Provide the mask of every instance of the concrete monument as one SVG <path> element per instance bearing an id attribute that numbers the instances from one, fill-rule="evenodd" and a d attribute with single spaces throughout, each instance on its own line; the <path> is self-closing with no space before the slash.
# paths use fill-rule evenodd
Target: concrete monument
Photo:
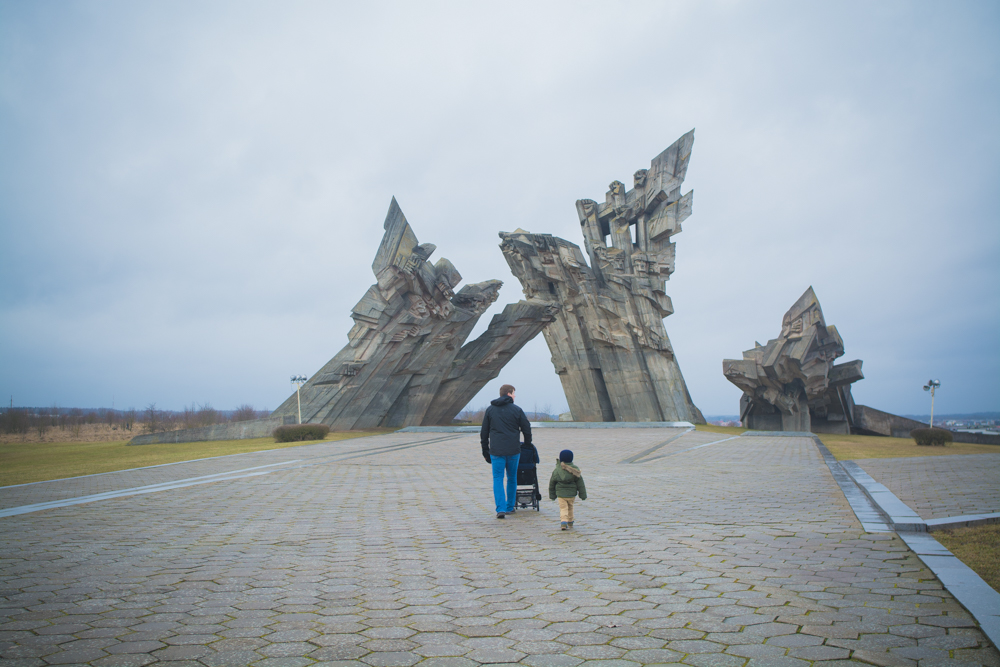
<path id="1" fill-rule="evenodd" d="M 543 330 L 574 421 L 690 421 L 703 424 L 704 419 L 690 397 L 662 321 L 674 311 L 664 284 L 674 270 L 675 245 L 671 240 L 691 212 L 692 192 L 680 194 L 693 142 L 693 129 L 651 161 L 650 168 L 636 171 L 632 190 L 614 180 L 603 203 L 580 199 L 576 205 L 590 266 L 577 245 L 547 234 L 535 234 L 520 230 L 500 233 L 502 251 L 529 301 L 550 303 L 554 321 Z"/>
<path id="2" fill-rule="evenodd" d="M 758 430 L 793 431 L 849 434 L 854 424 L 856 410 L 851 393 L 851 384 L 863 378 L 861 360 L 834 365 L 834 360 L 844 355 L 843 342 L 835 327 L 826 325 L 818 299 L 810 286 L 784 316 L 779 337 L 744 352 L 742 360 L 723 360 L 723 371 L 726 378 L 744 392 L 740 402 L 740 418 L 746 428 Z"/>
<path id="3" fill-rule="evenodd" d="M 462 277 L 447 258 L 431 264 L 428 260 L 436 248 L 433 244 L 420 244 L 394 198 L 384 224 L 385 233 L 372 266 L 376 281 L 354 308 L 351 315 L 355 323 L 348 334 L 349 343 L 301 387 L 302 422 L 323 423 L 335 430 L 441 424 L 448 424 L 474 395 L 499 372 L 503 365 L 552 318 L 553 305 L 523 302 L 509 305 L 478 340 L 462 347 L 483 312 L 497 299 L 501 281 L 490 280 L 456 289 Z M 297 397 L 293 393 L 272 415 L 297 415 Z"/>

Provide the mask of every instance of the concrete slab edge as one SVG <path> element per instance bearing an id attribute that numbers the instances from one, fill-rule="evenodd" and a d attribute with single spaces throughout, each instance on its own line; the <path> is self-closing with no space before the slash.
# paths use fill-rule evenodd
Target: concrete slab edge
<path id="1" fill-rule="evenodd" d="M 927 532 L 930 522 L 924 522 L 914 511 L 899 500 L 889 489 L 877 482 L 853 461 L 844 461 L 839 463 L 865 494 L 889 520 L 902 540 L 934 574 L 942 584 L 975 619 L 994 647 L 1000 646 L 1000 594 L 991 587 L 969 567 L 963 563 Z M 945 525 L 949 522 L 964 523 L 963 519 L 986 522 L 987 518 L 995 515 L 971 515 L 967 517 L 952 517 L 936 521 L 935 526 Z"/>
<path id="2" fill-rule="evenodd" d="M 812 434 L 809 434 L 823 457 L 835 481 L 841 489 L 845 497 L 866 533 L 881 533 L 894 532 L 887 522 L 887 518 L 881 514 L 878 508 L 861 490 L 819 438 Z"/>
<path id="3" fill-rule="evenodd" d="M 926 532 L 927 526 L 924 520 L 913 510 L 899 499 L 886 487 L 876 481 L 856 463 L 852 461 L 841 461 L 841 465 L 863 492 L 888 519 L 893 529 L 899 532 Z"/>
<path id="4" fill-rule="evenodd" d="M 927 531 L 929 532 L 967 527 L 972 527 L 984 525 L 1000 523 L 1000 513 L 967 515 L 934 519 L 926 521 Z"/>
<path id="5" fill-rule="evenodd" d="M 934 574 L 942 584 L 975 619 L 984 633 L 995 647 L 1000 647 L 1000 594 L 929 534 L 905 531 L 897 533 L 903 541 Z"/>

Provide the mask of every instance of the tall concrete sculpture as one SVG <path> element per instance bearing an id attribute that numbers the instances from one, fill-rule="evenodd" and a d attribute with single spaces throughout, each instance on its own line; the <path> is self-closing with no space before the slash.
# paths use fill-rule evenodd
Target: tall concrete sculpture
<path id="1" fill-rule="evenodd" d="M 674 245 L 670 239 L 691 212 L 692 192 L 680 194 L 693 142 L 693 129 L 651 161 L 651 167 L 634 173 L 634 188 L 627 191 L 622 183 L 614 180 L 603 204 L 581 199 L 576 204 L 590 266 L 577 245 L 547 234 L 534 234 L 521 230 L 500 233 L 502 251 L 529 301 L 543 301 L 562 308 L 553 313 L 554 319 L 543 331 L 575 421 L 690 421 L 704 424 L 704 418 L 691 400 L 662 321 L 674 311 L 664 284 L 674 270 Z"/>
<path id="2" fill-rule="evenodd" d="M 461 347 L 484 311 L 497 299 L 501 281 L 493 280 L 467 285 L 454 292 L 462 277 L 449 260 L 440 258 L 434 265 L 427 260 L 437 247 L 419 243 L 394 198 L 384 224 L 385 233 L 372 266 L 376 281 L 353 309 L 354 325 L 348 334 L 349 343 L 301 387 L 302 422 L 323 423 L 335 430 L 451 423 L 452 419 L 520 347 L 551 320 L 551 306 L 523 303 L 510 306 L 492 321 L 490 329 L 466 349 Z M 293 393 L 272 415 L 297 415 L 297 397 Z"/>
<path id="3" fill-rule="evenodd" d="M 784 316 L 779 337 L 744 352 L 742 360 L 723 360 L 723 371 L 726 378 L 744 391 L 740 404 L 740 417 L 744 426 L 757 430 L 795 431 L 848 434 L 854 424 L 856 411 L 851 392 L 851 384 L 863 378 L 861 360 L 834 365 L 833 361 L 844 354 L 843 342 L 835 326 L 826 326 L 819 302 L 810 286 Z"/>

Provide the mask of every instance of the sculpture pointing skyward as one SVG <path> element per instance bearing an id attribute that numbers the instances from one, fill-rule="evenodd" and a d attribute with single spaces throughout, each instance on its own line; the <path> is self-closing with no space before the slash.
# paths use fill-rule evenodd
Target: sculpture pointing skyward
<path id="1" fill-rule="evenodd" d="M 818 299 L 810 286 L 784 315 L 780 336 L 744 352 L 742 360 L 723 360 L 723 371 L 726 378 L 745 392 L 740 401 L 740 419 L 747 428 L 761 430 L 850 433 L 854 425 L 856 410 L 851 392 L 851 384 L 863 378 L 860 359 L 835 366 L 833 361 L 844 354 L 844 344 L 835 326 L 826 326 Z"/>
<path id="2" fill-rule="evenodd" d="M 511 304 L 491 322 L 490 328 L 472 345 L 461 347 L 482 314 L 497 298 L 501 281 L 493 280 L 467 285 L 455 291 L 462 277 L 449 260 L 442 258 L 432 265 L 428 260 L 437 247 L 428 243 L 420 244 L 394 198 L 384 224 L 385 232 L 372 266 L 376 281 L 354 308 L 351 315 L 355 323 L 348 334 L 349 344 L 307 381 L 301 390 L 302 422 L 323 423 L 336 430 L 449 423 L 474 395 L 495 376 L 510 357 L 551 320 L 552 304 Z M 294 393 L 272 414 L 295 415 L 298 407 Z"/>
<path id="3" fill-rule="evenodd" d="M 681 231 L 681 224 L 691 213 L 692 192 L 680 194 L 693 143 L 693 129 L 652 160 L 650 168 L 634 173 L 634 187 L 628 191 L 620 181 L 613 181 L 603 203 L 585 199 L 576 203 L 590 267 L 577 245 L 547 234 L 533 234 L 520 229 L 510 233 L 500 232 L 502 250 L 529 301 L 546 301 L 561 307 L 543 332 L 575 421 L 690 421 L 704 424 L 704 419 L 690 398 L 662 320 L 674 311 L 664 284 L 674 270 L 675 245 L 670 237 Z"/>

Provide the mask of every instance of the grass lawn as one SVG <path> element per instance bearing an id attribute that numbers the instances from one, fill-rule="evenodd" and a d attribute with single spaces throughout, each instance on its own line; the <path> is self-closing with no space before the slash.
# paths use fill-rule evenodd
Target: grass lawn
<path id="1" fill-rule="evenodd" d="M 846 460 L 870 458 L 888 458 L 991 453 L 1000 453 L 1000 446 L 965 443 L 951 443 L 942 447 L 919 446 L 911 439 L 876 436 L 816 434 L 837 460 Z M 748 430 L 740 427 L 726 427 L 710 425 L 697 425 L 695 430 L 702 431 L 738 435 Z"/>
<path id="2" fill-rule="evenodd" d="M 0 444 L 0 486 L 4 486 L 123 470 L 195 459 L 300 446 L 324 441 L 277 443 L 271 437 L 253 439 L 127 446 L 127 441 L 80 443 L 16 443 Z M 337 441 L 393 432 L 397 429 L 372 429 L 374 430 L 329 433 L 325 441 Z"/>
<path id="3" fill-rule="evenodd" d="M 1000 446 L 965 443 L 950 443 L 945 446 L 919 446 L 910 438 L 896 438 L 876 436 L 817 434 L 836 459 L 841 460 L 930 456 L 972 454 L 1000 453 Z"/>
<path id="4" fill-rule="evenodd" d="M 995 590 L 1000 591 L 1000 523 L 990 525 L 933 532 L 932 536 L 936 539 L 987 582 Z"/>

